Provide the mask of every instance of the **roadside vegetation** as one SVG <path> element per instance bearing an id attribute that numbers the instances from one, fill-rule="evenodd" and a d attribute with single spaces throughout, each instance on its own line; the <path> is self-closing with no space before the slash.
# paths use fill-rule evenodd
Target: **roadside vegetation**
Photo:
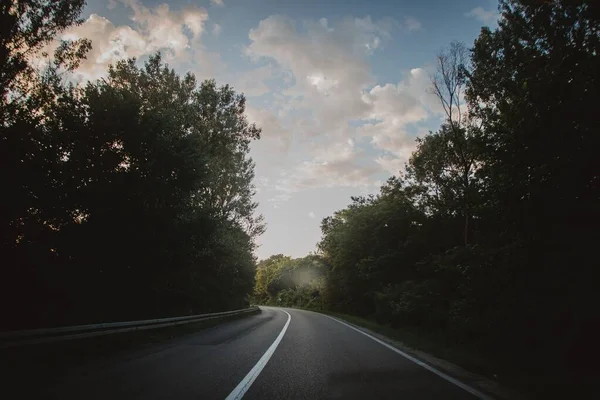
<path id="1" fill-rule="evenodd" d="M 327 266 L 321 257 L 316 255 L 309 255 L 305 257 L 296 259 L 279 254 L 260 261 L 257 266 L 256 279 L 252 300 L 256 304 L 323 309 L 323 300 L 322 293 L 325 283 L 325 275 L 327 271 Z"/>
<path id="2" fill-rule="evenodd" d="M 265 229 L 261 217 L 255 214 L 253 178 L 255 165 L 249 155 L 249 144 L 260 137 L 260 129 L 246 122 L 244 97 L 227 85 L 221 86 L 210 80 L 199 83 L 191 73 L 181 77 L 156 54 L 142 65 L 131 58 L 112 65 L 103 79 L 78 85 L 71 84 L 70 74 L 94 44 L 84 39 L 62 43 L 51 52 L 57 34 L 78 23 L 84 0 L 25 0 L 1 3 L 0 10 L 0 178 L 3 188 L 0 215 L 0 252 L 2 256 L 2 278 L 0 282 L 1 328 L 10 329 L 185 315 L 245 307 L 254 282 L 254 240 Z"/>
<path id="3" fill-rule="evenodd" d="M 389 179 L 377 194 L 353 197 L 349 205 L 321 222 L 322 235 L 317 254 L 294 260 L 279 254 L 259 263 L 254 297 L 260 302 L 352 314 L 433 341 L 438 349 L 462 349 L 492 365 L 497 370 L 518 378 L 520 386 L 544 398 L 558 395 L 557 388 L 585 390 L 598 374 L 595 358 L 600 327 L 596 246 L 600 219 L 600 135 L 596 98 L 600 88 L 600 4 L 589 1 L 550 1 L 502 0 L 500 6 L 502 16 L 496 29 L 484 28 L 470 48 L 455 42 L 439 54 L 431 88 L 447 116 L 438 130 L 418 139 L 417 147 L 404 170 Z M 309 282 L 292 279 L 298 266 L 313 268 Z"/>

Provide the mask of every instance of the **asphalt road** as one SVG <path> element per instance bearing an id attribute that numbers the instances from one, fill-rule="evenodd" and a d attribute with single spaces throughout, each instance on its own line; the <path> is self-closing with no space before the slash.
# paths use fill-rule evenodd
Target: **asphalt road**
<path id="1" fill-rule="evenodd" d="M 475 395 L 395 352 L 386 346 L 348 326 L 321 314 L 299 310 L 262 307 L 263 312 L 257 315 L 224 323 L 218 326 L 148 348 L 123 354 L 98 366 L 71 369 L 43 387 L 38 387 L 38 398 L 75 399 L 221 399 L 229 398 L 260 399 L 477 399 Z M 33 376 L 29 384 L 36 386 Z"/>

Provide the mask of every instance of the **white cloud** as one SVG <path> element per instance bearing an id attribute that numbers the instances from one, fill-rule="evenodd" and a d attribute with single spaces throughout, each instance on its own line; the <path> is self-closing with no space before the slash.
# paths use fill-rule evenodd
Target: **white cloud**
<path id="1" fill-rule="evenodd" d="M 286 202 L 290 200 L 292 196 L 291 193 L 287 192 L 282 192 L 268 199 L 269 202 L 272 203 L 274 208 L 278 208 L 280 204 Z"/>
<path id="2" fill-rule="evenodd" d="M 255 190 L 257 194 L 262 192 L 265 188 L 268 188 L 269 182 L 269 178 L 264 176 L 258 176 L 254 178 Z"/>
<path id="3" fill-rule="evenodd" d="M 246 114 L 249 122 L 254 123 L 262 129 L 260 143 L 268 146 L 272 149 L 278 152 L 283 153 L 288 152 L 292 138 L 291 133 L 283 127 L 280 121 L 272 111 L 267 109 L 260 109 L 249 106 L 246 109 Z"/>
<path id="4" fill-rule="evenodd" d="M 219 36 L 221 34 L 222 30 L 222 29 L 221 25 L 214 23 L 212 29 L 212 34 L 215 36 Z"/>
<path id="5" fill-rule="evenodd" d="M 418 96 L 414 91 L 412 85 L 416 85 L 420 88 L 422 84 L 421 79 L 423 74 L 423 70 L 418 68 L 411 70 L 408 82 L 402 82 L 396 85 L 392 84 L 378 85 L 374 87 L 363 95 L 363 100 L 372 106 L 367 118 L 387 121 L 399 125 L 403 125 L 424 119 L 427 115 L 427 111 L 425 107 Z"/>
<path id="6" fill-rule="evenodd" d="M 384 155 L 377 158 L 376 161 L 385 171 L 392 175 L 397 175 L 403 168 L 405 164 L 406 160 L 392 156 L 388 155 Z M 406 159 L 411 155 L 409 153 Z"/>
<path id="7" fill-rule="evenodd" d="M 313 219 L 317 217 L 316 216 L 315 213 L 311 211 L 311 212 L 308 213 L 308 216 Z"/>
<path id="8" fill-rule="evenodd" d="M 271 91 L 271 87 L 266 82 L 276 77 L 280 74 L 275 67 L 270 64 L 267 64 L 260 67 L 248 71 L 240 72 L 234 77 L 234 81 L 237 81 L 234 86 L 239 91 L 248 96 L 259 96 Z"/>
<path id="9" fill-rule="evenodd" d="M 257 185 L 257 187 L 264 187 L 268 185 L 269 181 L 270 181 L 268 177 L 262 176 L 258 177 L 256 177 Z"/>
<path id="10" fill-rule="evenodd" d="M 410 16 L 405 18 L 404 23 L 405 28 L 409 31 L 413 31 L 420 30 L 422 26 L 421 22 L 415 18 Z"/>
<path id="11" fill-rule="evenodd" d="M 294 101 L 296 110 L 305 109 L 314 114 L 316 126 L 325 134 L 330 134 L 332 130 L 343 128 L 347 125 L 347 120 L 363 114 L 368 111 L 368 106 L 361 99 L 361 94 L 373 81 L 367 59 L 370 52 L 379 47 L 381 40 L 389 35 L 389 24 L 385 22 L 373 22 L 370 17 L 362 18 L 346 18 L 331 26 L 326 19 L 304 22 L 305 32 L 298 32 L 295 21 L 279 16 L 272 16 L 260 22 L 257 28 L 250 31 L 249 35 L 251 43 L 245 52 L 254 59 L 264 58 L 273 60 L 293 77 L 293 84 L 281 93 L 290 101 Z"/>
<path id="12" fill-rule="evenodd" d="M 291 74 L 293 84 L 281 92 L 278 102 L 284 110 L 285 102 L 294 104 L 291 108 L 301 115 L 303 110 L 308 118 L 297 118 L 297 123 L 316 134 L 331 135 L 348 133 L 348 120 L 384 119 L 393 118 L 404 123 L 419 121 L 427 116 L 427 111 L 422 104 L 429 78 L 423 69 L 413 69 L 407 82 L 395 86 L 389 85 L 372 87 L 373 80 L 368 62 L 369 49 L 376 49 L 380 40 L 389 36 L 390 23 L 386 21 L 373 22 L 370 17 L 362 18 L 347 18 L 333 25 L 323 18 L 318 21 L 305 21 L 306 34 L 299 32 L 294 21 L 281 16 L 272 16 L 260 22 L 259 27 L 250 31 L 251 43 L 245 52 L 252 57 L 269 59 Z"/>
<path id="13" fill-rule="evenodd" d="M 148 38 L 144 37 L 141 33 L 128 26 L 121 26 L 117 27 L 109 20 L 93 13 L 84 23 L 66 32 L 63 36 L 64 39 L 70 39 L 87 38 L 92 40 L 92 49 L 87 55 L 86 60 L 84 60 L 77 71 L 77 74 L 82 76 L 86 79 L 95 79 L 105 74 L 108 65 L 124 58 L 131 57 L 137 57 L 148 53 Z"/>
<path id="14" fill-rule="evenodd" d="M 490 22 L 498 19 L 499 15 L 498 11 L 492 10 L 486 10 L 482 7 L 479 6 L 474 8 L 464 15 L 468 17 L 474 18 L 482 22 Z"/>
<path id="15" fill-rule="evenodd" d="M 212 4 L 219 6 L 224 6 L 224 4 L 223 0 L 210 0 Z"/>
<path id="16" fill-rule="evenodd" d="M 321 188 L 346 187 L 370 187 L 376 182 L 375 175 L 383 171 L 377 163 L 368 162 L 362 151 L 356 148 L 352 139 L 345 142 L 339 141 L 316 147 L 313 152 L 314 158 L 303 162 L 290 172 L 282 172 L 282 176 L 273 188 L 281 194 L 285 194 L 287 199 L 294 193 L 300 191 Z"/>
<path id="17" fill-rule="evenodd" d="M 140 57 L 162 51 L 169 60 L 183 60 L 198 56 L 203 50 L 199 40 L 204 30 L 204 25 L 209 16 L 205 9 L 194 6 L 187 6 L 177 11 L 171 10 L 167 4 L 161 4 L 149 9 L 137 0 L 121 0 L 121 3 L 133 12 L 130 16 L 131 26 L 127 25 L 116 26 L 109 20 L 94 13 L 83 23 L 63 33 L 61 39 L 89 38 L 92 42 L 92 49 L 87 55 L 87 59 L 83 61 L 76 73 L 84 80 L 97 78 L 105 74 L 108 65 L 122 59 L 132 57 Z M 117 1 L 109 2 L 109 7 L 117 7 Z"/>
<path id="18" fill-rule="evenodd" d="M 281 201 L 298 191 L 324 187 L 371 187 L 384 172 L 396 174 L 415 148 L 414 137 L 407 134 L 408 126 L 425 120 L 435 112 L 439 112 L 425 90 L 429 85 L 429 74 L 421 67 L 410 71 L 405 79 L 397 84 L 373 85 L 374 81 L 369 63 L 369 55 L 380 48 L 382 42 L 388 38 L 393 21 L 374 21 L 370 18 L 347 18 L 333 23 L 324 18 L 317 21 L 304 21 L 302 30 L 297 29 L 296 21 L 280 16 L 270 16 L 249 32 L 250 44 L 244 52 L 254 60 L 269 60 L 290 76 L 288 86 L 274 94 L 279 113 L 299 143 L 315 141 L 316 145 L 308 148 L 311 158 L 302 162 L 284 174 L 274 187 L 282 196 L 276 201 Z M 371 149 L 368 155 L 351 140 L 355 136 L 368 137 Z M 407 18 L 405 28 L 416 30 L 419 24 L 417 20 Z"/>
<path id="19" fill-rule="evenodd" d="M 423 121 L 434 112 L 439 113 L 436 99 L 425 91 L 429 85 L 429 78 L 427 72 L 422 68 L 416 68 L 411 70 L 406 79 L 397 84 L 377 85 L 363 95 L 363 99 L 372 106 L 371 112 L 368 116 L 371 120 L 358 128 L 359 135 L 371 138 L 371 143 L 375 148 L 383 150 L 396 157 L 397 161 L 393 163 L 389 156 L 377 160 L 386 170 L 394 173 L 398 173 L 397 165 L 402 165 L 407 161 L 415 147 L 414 137 L 408 135 L 406 131 L 408 125 Z"/>
<path id="20" fill-rule="evenodd" d="M 313 160 L 304 162 L 291 173 L 282 178 L 274 188 L 282 194 L 288 194 L 288 200 L 292 193 L 311 189 L 341 187 L 359 187 L 372 186 L 376 180 L 374 175 L 381 172 L 381 167 L 376 164 L 366 166 L 358 164 L 355 160 L 348 160 L 326 161 Z"/>
<path id="21" fill-rule="evenodd" d="M 371 186 L 375 179 L 374 175 L 382 171 L 379 165 L 375 165 L 365 166 L 357 163 L 355 159 L 348 160 L 322 161 L 315 160 L 307 161 L 303 163 L 288 177 L 281 180 L 277 189 L 283 192 L 291 193 L 306 190 L 320 188 Z"/>
<path id="22" fill-rule="evenodd" d="M 208 19 L 208 12 L 203 8 L 199 8 L 195 6 L 187 6 L 179 11 L 171 11 L 168 4 L 161 4 L 152 9 L 145 7 L 142 3 L 137 0 L 123 0 L 124 4 L 130 7 L 133 11 L 131 19 L 142 33 L 149 38 L 150 43 L 157 48 L 171 48 L 177 51 L 187 48 L 191 42 L 183 29 L 185 25 L 192 33 L 193 39 L 197 38 L 203 32 L 204 21 Z"/>

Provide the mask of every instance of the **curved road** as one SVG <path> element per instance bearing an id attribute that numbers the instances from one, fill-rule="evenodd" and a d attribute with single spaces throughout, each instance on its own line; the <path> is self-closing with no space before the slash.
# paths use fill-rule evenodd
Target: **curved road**
<path id="1" fill-rule="evenodd" d="M 485 398 L 468 392 L 468 387 L 462 388 L 399 354 L 380 342 L 350 326 L 324 315 L 303 310 L 262 307 L 262 313 L 230 322 L 147 349 L 133 351 L 129 354 L 120 356 L 101 366 L 72 371 L 49 387 L 43 388 L 43 398 L 82 399 L 231 399 L 237 398 L 252 399 L 468 399 Z"/>

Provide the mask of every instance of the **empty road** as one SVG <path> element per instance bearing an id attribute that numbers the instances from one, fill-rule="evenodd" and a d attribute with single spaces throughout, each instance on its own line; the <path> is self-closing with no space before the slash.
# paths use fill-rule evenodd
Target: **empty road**
<path id="1" fill-rule="evenodd" d="M 432 372 L 399 354 L 383 344 L 347 325 L 324 315 L 303 310 L 262 307 L 262 313 L 245 318 L 224 323 L 218 326 L 141 350 L 133 350 L 101 365 L 72 369 L 38 388 L 34 376 L 29 383 L 38 391 L 38 398 L 77 399 L 266 399 L 470 399 L 483 398 Z"/>

